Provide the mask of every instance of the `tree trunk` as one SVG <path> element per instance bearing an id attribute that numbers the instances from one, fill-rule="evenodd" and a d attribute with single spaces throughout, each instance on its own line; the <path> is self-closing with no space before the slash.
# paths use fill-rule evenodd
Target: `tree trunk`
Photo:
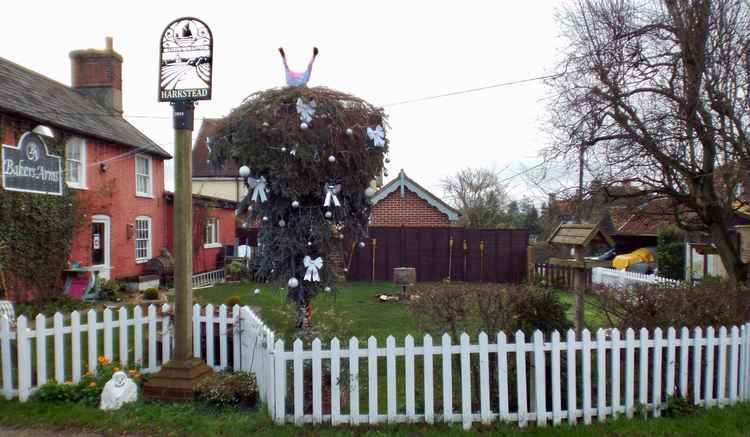
<path id="1" fill-rule="evenodd" d="M 709 225 L 709 234 L 715 246 L 727 273 L 730 283 L 737 285 L 747 280 L 747 267 L 741 260 L 738 250 L 733 241 L 727 225 L 722 224 L 723 220 L 718 220 Z"/>

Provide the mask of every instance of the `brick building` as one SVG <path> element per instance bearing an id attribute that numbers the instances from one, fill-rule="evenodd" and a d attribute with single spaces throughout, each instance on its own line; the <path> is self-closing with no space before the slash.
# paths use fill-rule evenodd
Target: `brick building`
<path id="1" fill-rule="evenodd" d="M 239 165 L 231 160 L 225 162 L 220 168 L 209 161 L 212 140 L 222 121 L 221 119 L 203 119 L 196 138 L 192 151 L 193 172 L 192 177 L 193 193 L 202 196 L 206 196 L 238 202 L 245 197 L 247 190 L 243 181 L 239 174 Z"/>
<path id="2" fill-rule="evenodd" d="M 377 227 L 449 227 L 458 225 L 460 213 L 411 179 L 401 170 L 398 176 L 382 187 L 372 198 L 373 205 L 370 226 Z"/>
<path id="3" fill-rule="evenodd" d="M 122 56 L 112 49 L 112 40 L 108 37 L 105 49 L 76 50 L 70 53 L 72 78 L 72 86 L 67 86 L 0 57 L 0 123 L 2 144 L 16 147 L 22 134 L 32 131 L 46 137 L 46 143 L 64 140 L 65 152 L 61 163 L 67 188 L 74 191 L 81 207 L 82 224 L 75 230 L 69 259 L 87 267 L 101 267 L 101 278 L 124 278 L 142 274 L 146 262 L 172 246 L 172 219 L 171 194 L 165 191 L 164 161 L 172 156 L 122 117 Z M 194 254 L 194 272 L 215 269 L 218 252 L 226 245 L 234 245 L 234 203 L 195 195 L 195 216 L 202 219 L 195 224 L 194 239 L 198 239 Z M 11 194 L 0 189 L 0 197 Z"/>

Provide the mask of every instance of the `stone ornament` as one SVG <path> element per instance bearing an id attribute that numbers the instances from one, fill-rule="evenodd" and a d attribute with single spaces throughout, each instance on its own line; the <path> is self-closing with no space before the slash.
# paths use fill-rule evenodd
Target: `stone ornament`
<path id="1" fill-rule="evenodd" d="M 107 382 L 104 387 L 101 398 L 100 410 L 117 410 L 127 403 L 136 402 L 138 395 L 138 389 L 136 384 L 122 371 L 118 371 L 113 374 L 112 379 Z"/>

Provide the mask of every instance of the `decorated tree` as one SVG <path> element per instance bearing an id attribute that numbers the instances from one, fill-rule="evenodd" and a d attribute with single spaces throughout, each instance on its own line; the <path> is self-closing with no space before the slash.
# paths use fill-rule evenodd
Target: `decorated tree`
<path id="1" fill-rule="evenodd" d="M 288 86 L 257 92 L 251 95 L 226 118 L 212 145 L 212 160 L 219 164 L 231 159 L 242 165 L 240 173 L 246 180 L 249 195 L 241 202 L 238 214 L 246 214 L 247 224 L 259 223 L 258 243 L 260 254 L 252 260 L 256 278 L 261 281 L 278 282 L 287 286 L 289 298 L 298 304 L 298 328 L 307 328 L 311 320 L 311 300 L 318 292 L 335 290 L 336 267 L 331 255 L 342 249 L 344 235 L 356 242 L 366 237 L 370 208 L 369 197 L 375 194 L 375 177 L 382 172 L 388 145 L 385 136 L 386 116 L 382 110 L 357 97 L 323 87 L 307 88 L 312 61 L 305 73 L 289 72 L 285 61 Z"/>

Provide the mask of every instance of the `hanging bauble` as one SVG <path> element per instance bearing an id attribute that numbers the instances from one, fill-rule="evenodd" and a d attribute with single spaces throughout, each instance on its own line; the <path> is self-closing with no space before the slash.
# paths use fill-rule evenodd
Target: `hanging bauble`
<path id="1" fill-rule="evenodd" d="M 336 161 L 336 157 L 334 155 L 330 155 L 328 158 L 328 160 L 330 163 L 334 163 Z"/>
<path id="2" fill-rule="evenodd" d="M 282 218 L 280 221 L 279 219 L 278 226 L 283 228 L 284 226 L 285 228 L 286 223 Z"/>
<path id="3" fill-rule="evenodd" d="M 312 246 L 312 242 L 310 241 L 308 241 L 307 244 L 307 246 Z"/>
<path id="4" fill-rule="evenodd" d="M 288 280 L 288 287 L 291 288 L 296 288 L 299 286 L 299 282 L 297 278 L 293 277 Z"/>
<path id="5" fill-rule="evenodd" d="M 329 219 L 332 218 L 333 215 L 331 211 L 326 211 L 325 213 L 325 217 Z"/>
<path id="6" fill-rule="evenodd" d="M 257 287 L 254 291 L 254 294 L 260 294 L 261 290 L 258 288 Z"/>
<path id="7" fill-rule="evenodd" d="M 286 147 L 281 147 L 281 151 L 284 152 L 286 152 L 287 148 L 286 150 Z"/>
<path id="8" fill-rule="evenodd" d="M 343 239 L 342 240 L 344 239 L 344 235 L 343 234 L 339 234 L 339 239 Z"/>
<path id="9" fill-rule="evenodd" d="M 268 127 L 269 125 L 270 124 L 266 121 L 265 120 L 262 124 L 263 127 Z"/>
<path id="10" fill-rule="evenodd" d="M 362 248 L 364 248 L 366 244 L 365 243 L 364 241 L 363 241 L 359 243 L 359 247 Z"/>
<path id="11" fill-rule="evenodd" d="M 326 286 L 325 288 L 324 286 L 324 291 L 327 292 L 331 292 L 332 290 L 332 288 L 328 286 Z"/>
<path id="12" fill-rule="evenodd" d="M 388 157 L 385 158 L 385 163 L 390 163 L 390 158 Z"/>
<path id="13" fill-rule="evenodd" d="M 250 169 L 248 166 L 244 165 L 239 168 L 239 175 L 244 178 L 248 177 L 250 173 Z"/>
<path id="14" fill-rule="evenodd" d="M 388 177 L 388 172 L 386 171 L 384 171 L 384 177 Z"/>
<path id="15" fill-rule="evenodd" d="M 265 223 L 266 222 L 269 220 L 267 216 L 263 216 L 262 219 Z"/>
<path id="16" fill-rule="evenodd" d="M 366 196 L 367 197 L 369 198 L 374 196 L 376 193 L 376 192 L 375 188 L 371 187 L 367 187 L 364 192 Z"/>
<path id="17" fill-rule="evenodd" d="M 349 269 L 348 268 L 344 268 L 343 270 L 344 272 L 348 272 Z"/>
<path id="18" fill-rule="evenodd" d="M 307 123 L 303 122 L 300 124 L 300 128 L 303 130 L 309 129 L 307 128 L 309 127 Z"/>
<path id="19" fill-rule="evenodd" d="M 293 200 L 295 201 L 292 201 L 291 206 L 294 208 L 298 208 L 300 205 L 298 201 L 297 200 Z"/>
<path id="20" fill-rule="evenodd" d="M 353 132 L 352 128 L 347 128 L 346 130 L 346 134 L 351 137 L 353 136 Z"/>

